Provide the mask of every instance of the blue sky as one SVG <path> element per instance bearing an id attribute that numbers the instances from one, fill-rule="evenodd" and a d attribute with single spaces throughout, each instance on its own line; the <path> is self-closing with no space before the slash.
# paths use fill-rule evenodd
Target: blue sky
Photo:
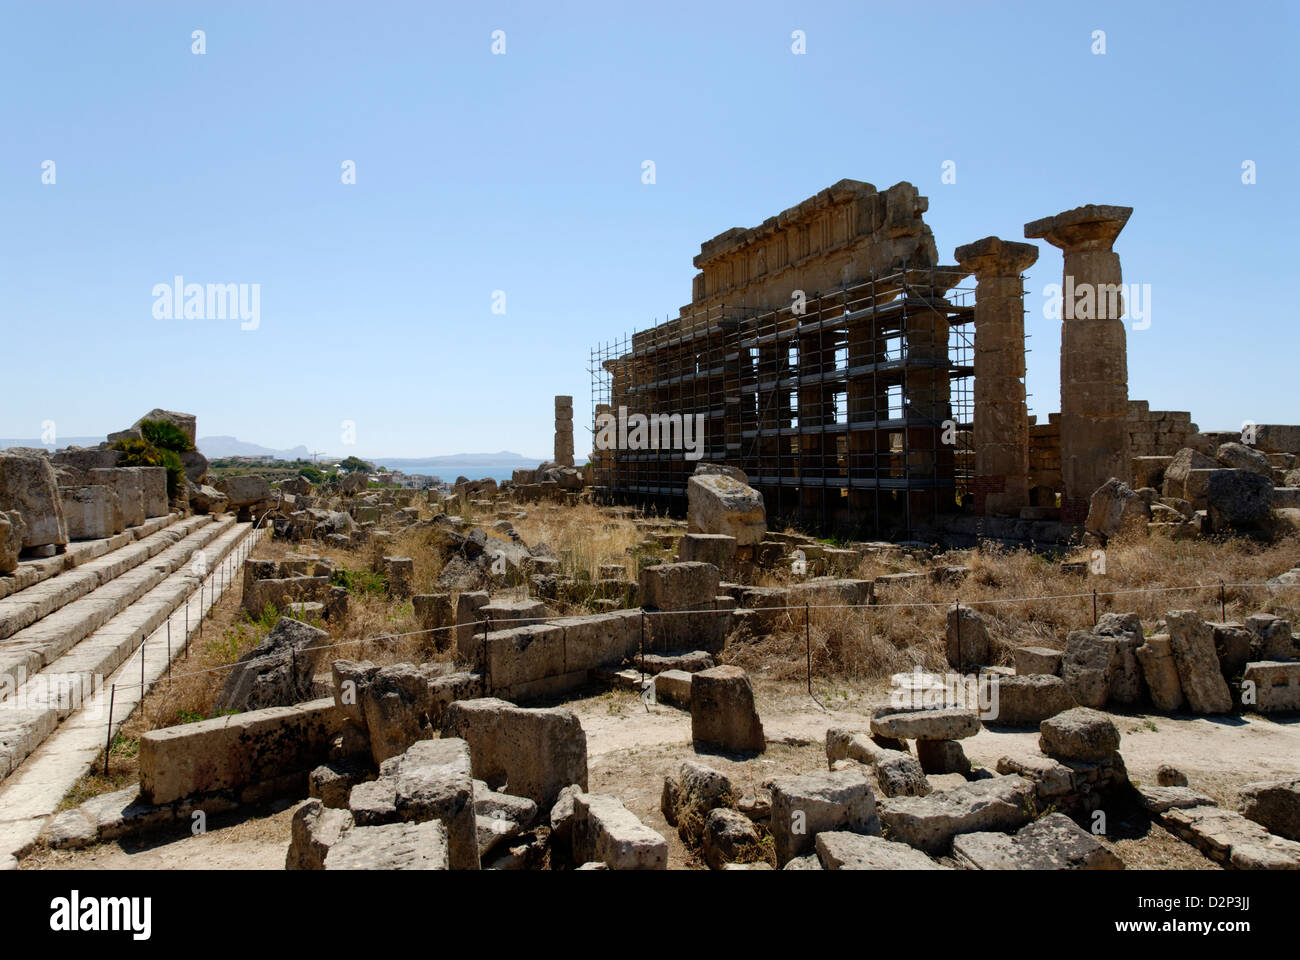
<path id="1" fill-rule="evenodd" d="M 1160 409 L 1189 409 L 1203 429 L 1300 419 L 1295 390 L 1297 257 L 1296 8 L 1285 4 L 536 3 L 1 3 L 0 314 L 6 350 L 0 436 L 36 436 L 47 419 L 66 437 L 120 430 L 155 405 L 197 413 L 200 435 L 229 434 L 268 446 L 399 457 L 506 449 L 549 455 L 553 394 L 574 394 L 580 425 L 590 411 L 588 352 L 593 344 L 664 318 L 688 302 L 698 244 L 732 226 L 751 226 L 842 178 L 919 185 L 945 262 L 958 245 L 992 234 L 1022 240 L 1023 223 L 1092 201 L 1136 208 L 1117 244 L 1127 283 L 1151 284 L 1151 328 L 1129 333 L 1130 396 Z M 180 274 L 189 282 L 261 284 L 260 325 L 252 331 L 231 320 L 155 319 L 153 287 Z M 1059 409 L 1059 323 L 1042 316 L 1042 285 L 1060 280 L 1061 254 L 1044 244 L 1028 278 L 1031 413 Z M 506 31 L 506 55 L 491 54 L 492 31 Z M 206 54 L 191 53 L 193 29 L 205 30 Z M 792 31 L 805 31 L 807 54 L 792 54 Z M 1091 53 L 1093 30 L 1105 30 L 1106 54 Z M 492 314 L 493 290 L 506 292 L 506 314 Z M 355 422 L 356 445 L 342 444 L 342 421 Z M 356 162 L 356 184 L 340 183 L 345 160 Z M 645 159 L 656 162 L 656 184 L 640 181 Z M 1241 183 L 1244 160 L 1256 163 L 1256 184 Z M 956 162 L 956 183 L 940 183 L 945 160 Z M 42 184 L 43 161 L 55 160 L 56 183 Z"/>

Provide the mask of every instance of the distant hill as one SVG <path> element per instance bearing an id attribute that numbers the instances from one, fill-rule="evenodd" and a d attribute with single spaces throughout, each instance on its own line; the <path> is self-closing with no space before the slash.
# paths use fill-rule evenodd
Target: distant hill
<path id="1" fill-rule="evenodd" d="M 419 458 L 364 457 L 363 459 L 388 468 L 406 471 L 414 467 L 517 467 L 527 465 L 535 466 L 545 458 L 529 457 L 508 451 L 501 451 L 494 453 L 467 453 Z"/>
<path id="2" fill-rule="evenodd" d="M 210 459 L 214 459 L 233 456 L 257 456 L 274 458 L 284 460 L 311 459 L 311 452 L 303 445 L 288 449 L 274 449 L 243 441 L 231 436 L 199 437 L 196 442 L 197 449 Z"/>

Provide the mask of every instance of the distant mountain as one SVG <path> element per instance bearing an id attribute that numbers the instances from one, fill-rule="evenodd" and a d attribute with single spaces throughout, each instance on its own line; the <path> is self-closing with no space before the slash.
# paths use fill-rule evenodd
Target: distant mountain
<path id="1" fill-rule="evenodd" d="M 210 459 L 237 456 L 253 456 L 274 458 L 283 460 L 310 459 L 312 454 L 303 444 L 291 449 L 274 449 L 243 441 L 231 436 L 213 436 L 196 439 L 197 449 Z"/>
<path id="2" fill-rule="evenodd" d="M 546 458 L 529 457 L 508 451 L 500 451 L 495 453 L 466 453 L 418 458 L 363 457 L 371 462 L 388 468 L 406 471 L 413 467 L 504 467 L 535 466 Z"/>

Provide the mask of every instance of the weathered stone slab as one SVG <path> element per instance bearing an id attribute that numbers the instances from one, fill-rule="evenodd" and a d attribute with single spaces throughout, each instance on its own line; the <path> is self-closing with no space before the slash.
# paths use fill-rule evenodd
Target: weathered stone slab
<path id="1" fill-rule="evenodd" d="M 1046 647 L 1030 646 L 1021 646 L 1012 651 L 1016 675 L 1057 675 L 1061 669 L 1062 651 Z"/>
<path id="2" fill-rule="evenodd" d="M 1147 638 L 1145 643 L 1135 650 L 1153 704 L 1162 711 L 1170 712 L 1180 709 L 1185 702 L 1177 666 L 1173 653 L 1170 637 L 1166 634 L 1158 634 Z"/>
<path id="3" fill-rule="evenodd" d="M 721 578 L 719 570 L 711 564 L 698 562 L 660 564 L 643 568 L 640 575 L 640 597 L 645 608 L 668 611 L 708 610 L 712 608 Z"/>
<path id="4" fill-rule="evenodd" d="M 141 797 L 147 802 L 160 805 L 195 794 L 214 792 L 236 792 L 242 788 L 301 772 L 304 787 L 308 772 L 327 760 L 331 742 L 348 718 L 328 698 L 288 707 L 274 707 L 146 732 L 141 736 L 139 756 Z"/>
<path id="5" fill-rule="evenodd" d="M 976 711 L 957 708 L 909 711 L 899 711 L 887 706 L 873 715 L 871 721 L 871 730 L 874 735 L 903 740 L 958 740 L 977 735 L 982 727 Z"/>
<path id="6" fill-rule="evenodd" d="M 1117 870 L 1125 868 L 1123 862 L 1111 848 L 1060 813 L 1051 813 L 1022 828 L 1014 835 L 991 832 L 964 833 L 953 840 L 953 856 L 968 869 L 989 870 Z"/>
<path id="7" fill-rule="evenodd" d="M 102 485 L 88 485 L 75 487 L 62 487 L 60 491 L 69 540 L 104 539 L 124 531 L 124 520 L 116 494 L 112 488 Z"/>
<path id="8" fill-rule="evenodd" d="M 140 468 L 129 467 L 95 468 L 87 471 L 88 483 L 108 486 L 116 493 L 125 526 L 132 527 L 142 525 L 147 518 L 145 507 L 144 490 L 144 478 Z"/>
<path id="9" fill-rule="evenodd" d="M 1020 776 L 1012 774 L 973 782 L 955 790 L 936 792 L 924 797 L 899 797 L 882 800 L 879 807 L 881 823 L 889 836 L 931 854 L 944 851 L 955 836 L 966 833 L 995 830 L 1003 831 L 1017 828 L 1028 822 L 1035 792 L 1034 783 Z"/>
<path id="10" fill-rule="evenodd" d="M 1186 808 L 1172 808 L 1160 815 L 1161 821 L 1167 828 L 1224 866 L 1236 869 L 1300 870 L 1300 843 L 1271 834 L 1265 827 L 1237 813 L 1212 806 L 1197 806 Z"/>
<path id="11" fill-rule="evenodd" d="M 854 833 L 879 835 L 881 829 L 874 793 L 869 781 L 859 768 L 827 773 L 778 778 L 772 782 L 772 807 L 770 826 L 774 839 L 778 865 L 784 866 L 791 859 L 812 850 L 816 835 L 826 830 L 847 830 Z"/>
<path id="12" fill-rule="evenodd" d="M 575 862 L 601 861 L 611 870 L 667 870 L 668 842 L 659 834 L 647 827 L 615 797 L 579 792 L 574 796 L 573 849 Z"/>
<path id="13" fill-rule="evenodd" d="M 217 700 L 217 710 L 247 711 L 276 706 L 287 706 L 310 699 L 317 664 L 331 636 L 326 632 L 289 617 L 281 617 L 259 644 L 241 658 L 229 672 Z"/>
<path id="14" fill-rule="evenodd" d="M 330 870 L 450 870 L 449 849 L 445 827 L 437 820 L 416 823 L 403 822 L 372 826 L 357 826 L 344 833 L 324 857 L 324 868 Z"/>
<path id="15" fill-rule="evenodd" d="M 825 870 L 937 870 L 946 869 L 922 852 L 903 843 L 893 842 L 880 837 L 841 831 L 827 831 L 818 834 L 815 841 L 816 854 Z"/>

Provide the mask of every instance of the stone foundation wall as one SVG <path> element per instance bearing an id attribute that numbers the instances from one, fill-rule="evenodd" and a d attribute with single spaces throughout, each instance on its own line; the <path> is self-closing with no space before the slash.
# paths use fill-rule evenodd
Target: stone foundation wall
<path id="1" fill-rule="evenodd" d="M 1131 456 L 1172 456 L 1185 447 L 1193 446 L 1192 439 L 1200 430 L 1192 420 L 1188 411 L 1151 411 L 1147 401 L 1130 400 L 1128 410 L 1128 428 Z"/>

